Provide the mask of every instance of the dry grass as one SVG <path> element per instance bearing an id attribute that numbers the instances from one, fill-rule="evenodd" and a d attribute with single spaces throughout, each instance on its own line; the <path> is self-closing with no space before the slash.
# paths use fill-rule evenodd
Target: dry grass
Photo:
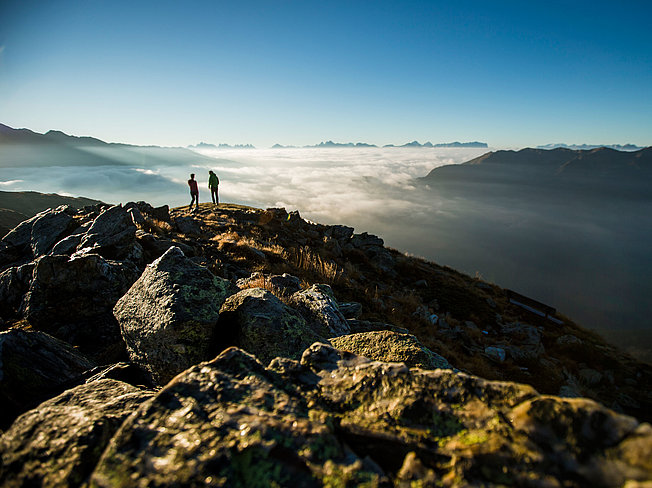
<path id="1" fill-rule="evenodd" d="M 173 229 L 172 225 L 168 222 L 162 221 L 161 220 L 146 218 L 142 229 L 147 232 L 158 235 L 165 235 L 171 232 Z"/>
<path id="2" fill-rule="evenodd" d="M 312 251 L 308 246 L 302 246 L 298 248 L 291 248 L 283 252 L 284 258 L 292 265 L 301 270 L 315 274 L 324 282 L 330 284 L 334 284 L 341 280 L 345 272 L 344 268 L 333 261 L 324 259 L 316 252 Z"/>

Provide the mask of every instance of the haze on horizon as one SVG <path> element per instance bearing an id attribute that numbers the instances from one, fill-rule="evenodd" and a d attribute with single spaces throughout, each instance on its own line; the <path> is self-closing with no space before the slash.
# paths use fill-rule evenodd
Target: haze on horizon
<path id="1" fill-rule="evenodd" d="M 276 143 L 301 146 L 327 140 L 396 144 L 413 140 L 438 142 L 480 140 L 494 147 L 522 147 L 557 142 L 599 144 L 610 143 L 649 145 L 652 125 L 652 56 L 648 22 L 652 9 L 649 2 L 491 2 L 473 1 L 451 2 L 276 2 L 254 1 L 232 2 L 81 2 L 77 1 L 43 2 L 0 2 L 0 111 L 3 123 L 42 132 L 54 128 L 75 135 L 91 135 L 110 142 L 185 146 L 203 141 L 268 147 Z"/>

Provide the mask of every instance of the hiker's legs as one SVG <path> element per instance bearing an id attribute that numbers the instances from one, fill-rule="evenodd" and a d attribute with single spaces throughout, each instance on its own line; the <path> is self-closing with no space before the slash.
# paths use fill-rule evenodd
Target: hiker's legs
<path id="1" fill-rule="evenodd" d="M 190 209 L 192 209 L 192 206 L 194 202 L 195 204 L 195 209 L 199 208 L 198 207 L 199 199 L 199 195 L 196 193 L 192 193 L 191 195 L 192 199 L 190 205 Z"/>
<path id="2" fill-rule="evenodd" d="M 218 189 L 216 188 L 212 188 L 211 191 L 212 200 L 214 204 L 219 204 Z"/>

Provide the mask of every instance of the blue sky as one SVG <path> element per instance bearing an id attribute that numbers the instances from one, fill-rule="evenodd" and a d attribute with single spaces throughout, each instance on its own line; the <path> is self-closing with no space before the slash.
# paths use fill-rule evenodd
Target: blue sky
<path id="1" fill-rule="evenodd" d="M 27 127 L 40 132 L 52 129 L 114 141 L 140 144 L 185 145 L 200 142 L 252 143 L 259 146 L 316 143 L 325 139 L 383 144 L 414 140 L 438 142 L 480 140 L 496 147 L 518 147 L 555 142 L 652 144 L 652 37 L 649 26 L 652 10 L 651 2 L 509 2 L 505 1 L 357 2 L 267 1 L 209 2 L 35 1 L 0 0 L 0 122 L 15 127 Z"/>

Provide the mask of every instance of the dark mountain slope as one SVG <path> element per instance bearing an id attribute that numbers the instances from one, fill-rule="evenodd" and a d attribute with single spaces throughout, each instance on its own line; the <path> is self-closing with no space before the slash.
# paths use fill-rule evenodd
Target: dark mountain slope
<path id="1" fill-rule="evenodd" d="M 0 236 L 4 236 L 7 232 L 23 221 L 49 208 L 55 208 L 61 205 L 69 205 L 74 208 L 80 208 L 90 205 L 95 205 L 102 202 L 91 199 L 80 197 L 71 197 L 54 194 L 46 194 L 35 192 L 8 192 L 0 191 Z"/>
<path id="2" fill-rule="evenodd" d="M 50 131 L 44 134 L 37 133 L 27 129 L 16 129 L 0 124 L 0 167 L 86 166 L 113 165 L 131 165 L 154 166 L 208 162 L 214 162 L 215 160 L 184 148 L 172 147 L 146 146 L 108 143 L 95 138 L 71 136 L 59 131 Z"/>

